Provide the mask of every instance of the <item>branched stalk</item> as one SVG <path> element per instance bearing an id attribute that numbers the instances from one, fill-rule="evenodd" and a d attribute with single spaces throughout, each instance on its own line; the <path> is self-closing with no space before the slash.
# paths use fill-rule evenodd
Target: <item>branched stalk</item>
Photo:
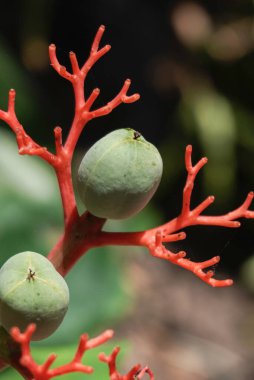
<path id="1" fill-rule="evenodd" d="M 96 62 L 110 50 L 110 45 L 100 46 L 105 27 L 100 25 L 93 42 L 89 56 L 84 64 L 80 66 L 74 52 L 70 52 L 71 72 L 58 62 L 56 51 L 56 47 L 53 43 L 49 47 L 49 54 L 51 65 L 57 73 L 72 84 L 75 101 L 75 106 L 73 120 L 66 141 L 62 142 L 62 129 L 58 126 L 54 129 L 55 143 L 55 153 L 49 152 L 47 148 L 40 145 L 29 136 L 18 119 L 15 110 L 15 90 L 9 90 L 8 111 L 0 110 L 0 117 L 12 130 L 16 136 L 19 153 L 38 156 L 48 163 L 54 170 L 57 178 L 62 202 L 64 221 L 64 229 L 62 235 L 49 253 L 48 258 L 62 275 L 66 275 L 73 266 L 90 248 L 108 245 L 134 245 L 146 247 L 152 256 L 165 260 L 189 270 L 206 283 L 215 287 L 222 287 L 232 285 L 232 279 L 218 280 L 214 278 L 214 272 L 207 269 L 220 261 L 219 255 L 202 262 L 194 262 L 186 258 L 186 251 L 173 253 L 165 245 L 187 238 L 182 229 L 195 225 L 217 226 L 231 228 L 236 228 L 240 226 L 239 218 L 254 218 L 254 211 L 249 210 L 254 194 L 250 192 L 243 203 L 236 209 L 223 215 L 215 216 L 204 215 L 203 213 L 214 201 L 214 197 L 210 196 L 198 205 L 192 209 L 190 205 L 196 177 L 200 170 L 207 162 L 207 158 L 203 158 L 194 165 L 192 163 L 192 146 L 187 146 L 185 156 L 185 164 L 187 176 L 182 198 L 182 207 L 178 216 L 162 225 L 145 231 L 120 233 L 116 232 L 106 232 L 102 230 L 106 220 L 95 216 L 88 212 L 79 216 L 75 197 L 72 179 L 72 160 L 76 145 L 83 130 L 87 123 L 95 118 L 107 115 L 122 103 L 133 103 L 139 99 L 139 94 L 127 95 L 131 83 L 130 78 L 126 80 L 117 95 L 105 105 L 96 109 L 94 105 L 101 91 L 96 87 L 89 96 L 85 95 L 85 81 L 89 72 Z M 110 329 L 98 337 L 90 340 L 87 335 L 82 335 L 80 342 L 73 360 L 67 365 L 55 369 L 50 368 L 56 356 L 52 354 L 43 365 L 38 365 L 32 358 L 30 350 L 30 340 L 35 329 L 35 325 L 29 325 L 25 332 L 21 333 L 18 328 L 13 328 L 10 336 L 2 341 L 3 347 L 8 352 L 0 351 L 0 368 L 7 364 L 16 368 L 26 380 L 47 380 L 65 373 L 79 371 L 88 374 L 92 372 L 92 368 L 81 363 L 82 356 L 86 351 L 107 341 L 113 335 Z M 130 380 L 143 378 L 146 374 L 153 380 L 154 376 L 149 368 L 138 365 L 134 367 L 125 375 L 121 375 L 116 369 L 116 358 L 120 348 L 116 348 L 110 356 L 100 354 L 100 360 L 108 364 L 110 380 Z M 15 349 L 9 343 L 16 343 Z"/>
<path id="2" fill-rule="evenodd" d="M 254 218 L 254 212 L 249 210 L 254 194 L 250 192 L 242 205 L 236 209 L 224 215 L 216 216 L 202 215 L 203 211 L 214 202 L 214 197 L 210 196 L 192 210 L 191 207 L 191 200 L 195 179 L 198 173 L 207 162 L 207 158 L 202 158 L 193 167 L 191 158 L 192 146 L 187 146 L 185 156 L 185 164 L 187 172 L 187 178 L 183 193 L 182 209 L 179 216 L 161 226 L 145 231 L 130 233 L 109 233 L 101 231 L 106 220 L 94 216 L 87 212 L 79 216 L 72 181 L 71 169 L 72 159 L 77 142 L 86 124 L 94 118 L 106 115 L 122 103 L 131 103 L 139 100 L 139 94 L 127 95 L 131 82 L 128 78 L 122 88 L 116 96 L 104 106 L 93 110 L 93 106 L 100 93 L 100 89 L 96 88 L 86 98 L 84 88 L 87 75 L 95 63 L 110 50 L 110 45 L 99 48 L 105 27 L 101 26 L 98 30 L 91 47 L 90 55 L 85 63 L 80 67 L 75 54 L 71 51 L 69 56 L 73 72 L 68 72 L 66 68 L 59 63 L 56 54 L 56 48 L 54 44 L 49 45 L 49 54 L 51 65 L 59 75 L 71 83 L 74 92 L 75 106 L 73 121 L 66 140 L 62 143 L 62 131 L 59 126 L 54 129 L 56 151 L 54 155 L 45 148 L 41 146 L 28 136 L 23 127 L 18 120 L 15 111 L 15 91 L 10 89 L 8 111 L 0 111 L 0 118 L 9 125 L 16 135 L 20 154 L 38 155 L 54 168 L 58 181 L 61 196 L 64 215 L 64 232 L 49 254 L 48 257 L 62 275 L 66 275 L 79 258 L 92 247 L 106 245 L 137 245 L 147 247 L 152 256 L 164 259 L 191 271 L 208 284 L 214 286 L 228 286 L 232 284 L 232 280 L 214 280 L 212 271 L 203 271 L 220 260 L 218 256 L 204 262 L 197 263 L 185 258 L 186 253 L 182 251 L 175 254 L 165 247 L 165 243 L 186 239 L 185 233 L 179 231 L 186 227 L 194 225 L 209 225 L 235 228 L 240 226 L 239 218 Z"/>

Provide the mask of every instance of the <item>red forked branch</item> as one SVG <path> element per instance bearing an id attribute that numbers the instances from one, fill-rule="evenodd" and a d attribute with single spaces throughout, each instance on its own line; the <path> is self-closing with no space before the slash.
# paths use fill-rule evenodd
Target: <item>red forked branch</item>
<path id="1" fill-rule="evenodd" d="M 254 218 L 254 211 L 250 211 L 249 208 L 254 197 L 254 193 L 250 192 L 241 206 L 225 215 L 215 216 L 200 215 L 214 201 L 214 197 L 210 196 L 192 210 L 191 207 L 191 198 L 196 176 L 200 170 L 207 162 L 207 158 L 203 158 L 193 167 L 191 158 L 192 148 L 189 144 L 186 149 L 185 160 L 187 175 L 186 183 L 183 191 L 182 210 L 179 216 L 161 226 L 146 231 L 130 233 L 120 233 L 104 232 L 102 231 L 98 234 L 97 241 L 98 246 L 115 244 L 120 245 L 140 245 L 148 248 L 152 256 L 169 261 L 192 272 L 202 280 L 213 287 L 222 287 L 232 285 L 233 281 L 229 279 L 225 280 L 217 280 L 213 278 L 214 274 L 212 270 L 206 271 L 204 270 L 220 262 L 220 257 L 216 256 L 208 260 L 201 262 L 195 262 L 185 258 L 187 252 L 181 251 L 175 254 L 166 248 L 164 244 L 178 241 L 186 238 L 185 232 L 176 232 L 186 227 L 194 225 L 206 225 L 236 228 L 240 226 L 240 222 L 235 219 L 241 218 Z"/>
<path id="2" fill-rule="evenodd" d="M 51 354 L 45 362 L 41 365 L 35 362 L 31 354 L 30 345 L 32 336 L 36 328 L 35 324 L 30 324 L 22 334 L 17 327 L 11 328 L 11 335 L 14 341 L 20 344 L 21 350 L 20 364 L 22 365 L 22 375 L 25 376 L 26 380 L 48 380 L 69 373 L 78 372 L 86 374 L 90 374 L 94 371 L 93 367 L 83 364 L 82 360 L 87 350 L 100 346 L 113 337 L 113 330 L 108 330 L 95 338 L 89 339 L 88 334 L 83 334 L 80 339 L 77 349 L 72 361 L 65 365 L 54 368 L 50 368 L 57 357 L 55 354 Z M 108 363 L 110 380 L 141 380 L 146 373 L 150 376 L 150 380 L 154 380 L 154 377 L 151 371 L 148 367 L 141 369 L 140 365 L 134 366 L 126 375 L 122 375 L 118 372 L 116 364 L 116 358 L 121 348 L 117 347 L 113 351 L 111 355 L 107 356 L 104 354 L 99 354 L 99 360 Z M 27 370 L 26 375 L 24 375 L 24 368 Z M 18 365 L 16 370 L 19 370 Z"/>
<path id="3" fill-rule="evenodd" d="M 90 339 L 87 334 L 81 336 L 77 349 L 72 361 L 65 365 L 55 368 L 50 368 L 58 355 L 51 354 L 45 362 L 41 365 L 37 364 L 32 357 L 30 349 L 30 344 L 31 338 L 36 328 L 36 324 L 30 324 L 23 334 L 17 327 L 12 328 L 11 335 L 14 340 L 20 344 L 21 348 L 21 354 L 20 363 L 23 367 L 27 368 L 31 375 L 27 380 L 46 380 L 69 373 L 78 372 L 90 374 L 95 370 L 90 366 L 82 364 L 82 358 L 87 350 L 100 346 L 113 337 L 113 330 L 107 330 L 96 338 Z"/>
<path id="4" fill-rule="evenodd" d="M 100 58 L 110 50 L 111 46 L 106 44 L 103 48 L 99 49 L 99 45 L 105 29 L 105 26 L 100 26 L 93 42 L 89 57 L 83 66 L 80 69 L 76 56 L 74 52 L 70 52 L 70 58 L 72 69 L 72 73 L 68 72 L 65 67 L 60 64 L 56 56 L 56 48 L 54 44 L 49 45 L 49 55 L 52 67 L 56 70 L 59 75 L 70 81 L 73 87 L 75 99 L 75 114 L 71 128 L 65 144 L 65 150 L 71 160 L 77 142 L 82 131 L 87 122 L 91 119 L 109 114 L 112 110 L 122 103 L 131 103 L 136 101 L 140 98 L 139 94 L 134 94 L 128 97 L 127 92 L 131 83 L 130 79 L 127 79 L 119 93 L 107 105 L 91 111 L 91 109 L 100 92 L 99 88 L 95 88 L 87 99 L 85 99 L 84 88 L 84 83 L 87 75 L 90 70 L 97 61 Z"/>

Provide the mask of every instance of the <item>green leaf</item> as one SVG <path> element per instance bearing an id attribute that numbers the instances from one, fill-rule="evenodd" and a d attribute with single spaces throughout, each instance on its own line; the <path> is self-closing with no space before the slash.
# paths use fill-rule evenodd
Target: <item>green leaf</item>
<path id="1" fill-rule="evenodd" d="M 223 96 L 208 86 L 205 85 L 195 88 L 195 92 L 186 93 L 186 95 L 180 109 L 183 124 L 189 130 L 195 130 L 202 146 L 209 160 L 209 164 L 204 172 L 205 184 L 206 190 L 213 194 L 219 195 L 219 199 L 226 201 L 232 195 L 235 188 L 236 174 L 235 156 L 236 134 L 236 122 L 232 104 Z"/>
<path id="2" fill-rule="evenodd" d="M 27 122 L 31 120 L 37 113 L 38 108 L 35 101 L 36 97 L 35 95 L 36 91 L 29 75 L 24 69 L 18 62 L 17 57 L 15 56 L 2 36 L 0 36 L 0 81 L 1 85 L 0 98 L 1 109 L 3 109 L 7 106 L 8 94 L 10 88 L 15 88 L 17 95 L 17 106 L 16 104 L 17 114 L 23 115 L 23 121 Z"/>
<path id="3" fill-rule="evenodd" d="M 8 132 L 0 130 L 0 245 L 1 249 L 0 264 L 12 255 L 26 250 L 30 250 L 45 254 L 50 248 L 52 244 L 57 239 L 57 235 L 52 237 L 57 229 L 59 235 L 61 223 L 61 210 L 60 199 L 57 187 L 57 182 L 53 176 L 53 172 L 45 163 L 34 157 L 19 156 L 15 137 Z"/>

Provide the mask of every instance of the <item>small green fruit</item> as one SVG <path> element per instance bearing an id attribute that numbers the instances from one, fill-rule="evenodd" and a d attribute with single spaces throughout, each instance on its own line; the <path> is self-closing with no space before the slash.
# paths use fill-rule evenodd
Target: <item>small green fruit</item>
<path id="1" fill-rule="evenodd" d="M 161 179 L 163 167 L 161 156 L 155 146 L 148 142 L 137 132 L 132 129 L 128 128 L 113 131 L 95 143 L 88 151 L 81 162 L 78 173 L 78 190 L 82 201 L 89 212 L 98 217 L 113 219 L 123 219 L 134 215 L 144 208 L 155 192 Z"/>
<path id="2" fill-rule="evenodd" d="M 55 269 L 49 260 L 45 257 L 37 253 L 27 251 L 15 255 L 5 262 L 0 271 L 0 323 L 8 332 L 11 327 L 15 326 L 19 327 L 23 332 L 29 323 L 36 323 L 37 328 L 32 338 L 34 340 L 40 340 L 49 336 L 55 331 L 62 321 L 68 308 L 69 298 L 69 292 L 68 287 L 64 279 Z"/>

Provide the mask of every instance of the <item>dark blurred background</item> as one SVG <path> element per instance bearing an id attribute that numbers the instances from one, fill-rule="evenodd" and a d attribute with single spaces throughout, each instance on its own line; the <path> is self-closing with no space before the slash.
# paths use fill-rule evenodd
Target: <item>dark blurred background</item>
<path id="1" fill-rule="evenodd" d="M 71 86 L 50 68 L 47 50 L 50 43 L 56 43 L 59 61 L 69 69 L 68 51 L 75 50 L 80 64 L 86 59 L 94 36 L 99 25 L 103 24 L 107 27 L 101 44 L 111 43 L 113 49 L 98 62 L 89 74 L 86 85 L 86 95 L 96 86 L 102 90 L 96 104 L 100 106 L 112 99 L 128 76 L 133 81 L 129 93 L 139 92 L 142 100 L 130 105 L 122 105 L 106 117 L 97 119 L 88 124 L 78 145 L 74 166 L 86 149 L 99 138 L 115 128 L 131 127 L 139 131 L 160 150 L 164 163 L 164 171 L 162 183 L 150 206 L 138 217 L 124 223 L 112 223 L 110 228 L 121 230 L 153 227 L 176 216 L 181 209 L 181 194 L 185 179 L 184 152 L 186 144 L 193 144 L 193 159 L 197 160 L 204 155 L 209 158 L 209 162 L 198 177 L 193 197 L 193 206 L 212 193 L 217 201 L 208 210 L 210 214 L 223 214 L 239 206 L 249 191 L 254 189 L 254 19 L 254 1 L 248 0 L 167 1 L 163 0 L 100 0 L 63 2 L 58 0 L 18 1 L 1 3 L 0 46 L 0 106 L 6 108 L 8 89 L 14 87 L 17 92 L 17 113 L 27 132 L 38 142 L 53 149 L 53 127 L 60 124 L 66 137 L 73 115 L 73 98 Z M 121 319 L 118 333 L 136 344 L 136 361 L 141 351 L 146 361 L 155 356 L 158 363 L 164 355 L 153 355 L 161 344 L 155 345 L 155 339 L 136 341 L 137 335 L 142 336 L 142 331 L 134 329 L 135 320 L 153 316 L 156 327 L 147 326 L 147 330 L 159 331 L 157 336 L 168 336 L 173 349 L 164 358 L 165 363 L 157 366 L 156 379 L 192 380 L 215 379 L 248 380 L 254 378 L 254 372 L 248 356 L 254 354 L 254 312 L 252 295 L 254 290 L 254 252 L 253 243 L 254 221 L 243 219 L 241 228 L 234 230 L 210 227 L 194 227 L 187 229 L 187 239 L 174 248 L 187 250 L 190 258 L 198 262 L 220 254 L 221 262 L 216 269 L 219 278 L 232 277 L 236 284 L 233 289 L 212 290 L 183 271 L 150 258 L 142 252 L 137 260 L 136 254 L 117 254 L 117 249 L 106 251 L 103 266 L 97 254 L 83 262 L 86 275 L 82 272 L 70 276 L 69 283 L 75 283 L 73 313 L 80 320 L 79 329 L 95 331 L 105 328 L 105 323 Z M 46 254 L 59 235 L 61 226 L 61 208 L 55 180 L 51 172 L 36 158 L 18 158 L 13 137 L 1 122 L 0 143 L 0 242 L 2 262 L 12 254 L 29 248 Z M 84 319 L 77 293 L 81 283 L 87 291 L 86 305 L 92 290 L 96 289 L 94 297 L 99 297 L 95 305 L 86 306 L 91 313 Z M 215 344 L 204 359 L 205 350 L 202 345 L 188 340 L 191 335 Z M 69 327 L 54 341 L 62 344 L 70 336 L 71 326 L 69 321 Z M 155 286 L 168 287 L 169 294 L 156 292 L 153 296 Z M 175 332 L 186 333 L 182 351 L 179 337 Z M 151 306 L 160 300 L 165 307 L 158 305 L 150 316 Z M 225 357 L 224 366 L 220 373 L 218 357 Z M 232 348 L 233 359 L 220 349 Z M 182 367 L 177 361 L 177 351 L 184 358 Z M 195 357 L 191 348 L 195 343 L 199 348 Z M 141 307 L 144 298 L 150 306 Z M 129 275 L 135 285 L 129 285 Z M 180 373 L 171 369 L 181 367 Z M 153 347 L 153 354 L 149 352 L 148 346 Z M 103 286 L 98 286 L 98 277 L 102 282 Z M 239 330 L 243 337 L 239 344 Z M 193 300 L 202 300 L 197 306 Z M 237 363 L 238 373 L 232 363 Z M 183 312 L 187 318 L 182 320 Z M 219 320 L 214 320 L 214 313 Z M 212 328 L 212 321 L 217 329 Z"/>

